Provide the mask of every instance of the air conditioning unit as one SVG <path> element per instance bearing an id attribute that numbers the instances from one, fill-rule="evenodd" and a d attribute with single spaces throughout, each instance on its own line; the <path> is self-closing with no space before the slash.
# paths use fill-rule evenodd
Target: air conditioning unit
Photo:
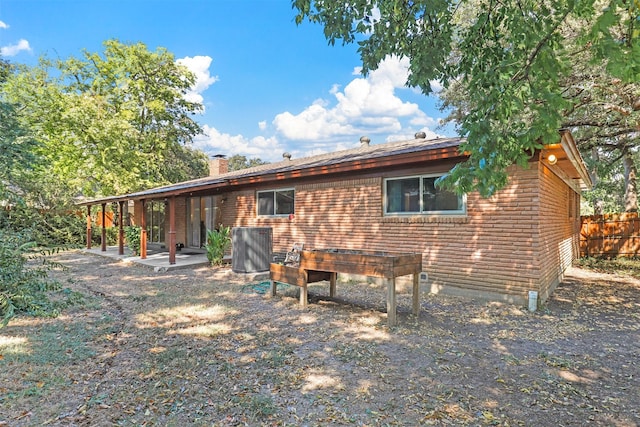
<path id="1" fill-rule="evenodd" d="M 232 270 L 235 272 L 245 273 L 267 271 L 270 269 L 270 265 L 272 258 L 272 229 L 269 227 L 236 227 L 232 229 Z"/>

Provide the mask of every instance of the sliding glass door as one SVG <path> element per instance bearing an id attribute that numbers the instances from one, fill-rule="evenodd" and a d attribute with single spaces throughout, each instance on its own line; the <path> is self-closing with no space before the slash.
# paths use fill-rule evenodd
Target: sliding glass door
<path id="1" fill-rule="evenodd" d="M 192 197 L 187 200 L 187 246 L 197 248 L 206 246 L 206 236 L 207 230 L 213 229 L 216 224 L 216 219 L 218 215 L 217 200 L 217 196 L 208 196 L 204 197 Z"/>

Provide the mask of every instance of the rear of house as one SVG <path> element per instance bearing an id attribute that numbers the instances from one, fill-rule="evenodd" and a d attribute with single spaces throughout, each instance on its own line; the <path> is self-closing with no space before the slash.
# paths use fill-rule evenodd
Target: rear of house
<path id="1" fill-rule="evenodd" d="M 434 181 L 467 157 L 457 151 L 460 139 L 427 140 L 417 135 L 416 140 L 370 145 L 365 139 L 359 148 L 301 159 L 286 159 L 279 163 L 228 173 L 128 196 L 136 203 L 136 219 L 140 223 L 144 199 L 147 225 L 155 208 L 164 210 L 171 202 L 175 211 L 173 231 L 177 242 L 196 247 L 203 244 L 203 232 L 217 225 L 271 227 L 273 231 L 273 251 L 286 252 L 294 242 L 304 242 L 306 248 L 337 248 L 373 251 L 412 252 L 422 254 L 423 270 L 429 274 L 429 291 L 524 304 L 530 291 L 537 291 L 542 301 L 548 297 L 578 254 L 580 189 L 590 183 L 569 132 L 561 132 L 558 144 L 535 153 L 526 169 L 511 166 L 508 186 L 490 198 L 482 198 L 476 192 L 460 196 L 437 187 Z M 166 226 L 165 214 L 164 236 L 157 230 L 154 237 L 170 242 L 171 227 Z M 218 170 L 223 159 L 217 158 L 212 166 Z"/>

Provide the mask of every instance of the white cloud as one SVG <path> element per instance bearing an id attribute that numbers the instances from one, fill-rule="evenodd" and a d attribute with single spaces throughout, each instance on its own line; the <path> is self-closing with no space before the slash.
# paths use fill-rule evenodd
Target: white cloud
<path id="1" fill-rule="evenodd" d="M 266 121 L 260 121 L 258 124 L 259 129 L 263 131 L 267 128 L 267 124 Z"/>
<path id="2" fill-rule="evenodd" d="M 431 90 L 436 94 L 439 94 L 444 89 L 440 81 L 436 80 L 431 80 L 430 83 Z"/>
<path id="3" fill-rule="evenodd" d="M 426 115 L 416 103 L 403 101 L 396 92 L 399 89 L 406 89 L 409 63 L 408 59 L 399 59 L 395 57 L 387 57 L 376 70 L 371 72 L 366 78 L 362 77 L 355 78 L 341 91 L 339 85 L 334 85 L 330 91 L 336 102 L 334 106 L 330 106 L 328 100 L 318 99 L 298 114 L 286 112 L 277 115 L 273 122 L 276 129 L 284 138 L 302 141 L 326 142 L 347 136 L 356 144 L 360 135 L 396 134 L 409 125 L 417 127 L 435 126 L 438 121 Z M 359 73 L 359 68 L 354 68 L 354 74 Z"/>
<path id="4" fill-rule="evenodd" d="M 229 156 L 238 154 L 246 156 L 248 158 L 259 158 L 264 161 L 272 162 L 282 160 L 282 153 L 287 151 L 279 142 L 275 137 L 266 138 L 262 136 L 258 136 L 253 138 L 247 138 L 242 135 L 232 135 L 220 132 L 216 129 L 205 124 L 203 127 L 205 134 L 194 138 L 194 147 L 198 148 L 210 155 L 217 154 L 223 154 Z"/>
<path id="5" fill-rule="evenodd" d="M 22 38 L 17 44 L 0 47 L 0 55 L 4 56 L 9 57 L 17 55 L 20 51 L 32 51 L 28 41 Z"/>
<path id="6" fill-rule="evenodd" d="M 9 25 L 2 21 L 0 21 L 0 29 L 8 29 L 9 27 Z"/>
<path id="7" fill-rule="evenodd" d="M 184 96 L 188 101 L 202 104 L 204 99 L 202 93 L 208 89 L 212 84 L 219 80 L 217 76 L 211 76 L 209 68 L 212 62 L 212 58 L 208 56 L 195 56 L 193 57 L 187 57 L 177 60 L 176 62 L 188 68 L 192 72 L 194 73 L 196 80 L 190 91 Z"/>

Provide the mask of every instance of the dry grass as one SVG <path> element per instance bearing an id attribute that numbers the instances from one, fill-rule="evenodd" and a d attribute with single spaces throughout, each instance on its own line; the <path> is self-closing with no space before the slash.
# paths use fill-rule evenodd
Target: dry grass
<path id="1" fill-rule="evenodd" d="M 297 304 L 295 288 L 280 289 L 278 298 L 270 299 L 225 269 L 205 269 L 159 273 L 76 253 L 65 253 L 58 258 L 71 268 L 63 279 L 74 289 L 85 294 L 85 305 L 73 307 L 56 319 L 19 318 L 0 331 L 0 425 L 353 425 L 483 425 L 634 426 L 640 424 L 638 379 L 640 362 L 640 283 L 636 278 L 578 269 L 559 287 L 543 311 L 531 313 L 520 307 L 425 295 L 419 319 L 410 316 L 410 294 L 398 295 L 400 325 L 390 330 L 386 325 L 384 288 L 370 284 L 338 284 L 339 301 L 328 299 L 328 285 L 316 285 L 310 288 L 311 304 L 303 310 Z"/>

